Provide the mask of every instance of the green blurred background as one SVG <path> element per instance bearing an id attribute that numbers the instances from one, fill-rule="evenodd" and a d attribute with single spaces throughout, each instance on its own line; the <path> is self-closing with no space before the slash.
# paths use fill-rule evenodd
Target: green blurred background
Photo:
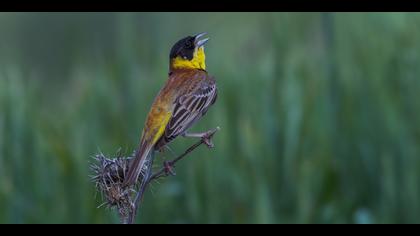
<path id="1" fill-rule="evenodd" d="M 119 223 L 118 215 L 112 211 L 97 207 L 101 202 L 88 178 L 90 157 L 100 151 L 113 156 L 119 147 L 129 154 L 136 148 L 146 114 L 155 95 L 167 78 L 168 54 L 173 43 L 184 36 L 207 31 L 211 39 L 206 47 L 208 71 L 218 80 L 219 100 L 193 130 L 199 131 L 218 126 L 222 129 L 215 137 L 215 150 L 201 147 L 177 166 L 177 176 L 155 183 L 147 194 L 138 222 L 145 223 L 420 223 L 420 48 L 420 15 L 412 13 L 84 13 L 0 13 L 0 223 Z M 194 141 L 180 138 L 170 146 L 177 154 Z M 170 158 L 172 153 L 167 152 L 159 156 Z"/>

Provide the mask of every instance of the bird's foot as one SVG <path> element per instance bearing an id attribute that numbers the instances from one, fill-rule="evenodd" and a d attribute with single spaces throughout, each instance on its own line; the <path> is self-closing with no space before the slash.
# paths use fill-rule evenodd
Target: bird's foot
<path id="1" fill-rule="evenodd" d="M 175 176 L 176 174 L 175 170 L 174 172 L 173 164 L 169 161 L 164 161 L 164 163 L 163 163 L 166 175 L 168 175 Z"/>
<path id="2" fill-rule="evenodd" d="M 218 127 L 216 128 L 205 132 L 199 133 L 184 133 L 183 135 L 184 137 L 197 138 L 201 138 L 204 144 L 206 144 L 208 148 L 213 148 L 214 146 L 214 144 L 212 140 L 211 139 L 215 132 L 216 134 L 216 132 L 221 129 Z"/>
<path id="3" fill-rule="evenodd" d="M 205 135 L 202 138 L 203 143 L 207 145 L 208 148 L 214 148 L 214 144 L 211 138 L 212 136 L 212 131 L 207 131 Z"/>

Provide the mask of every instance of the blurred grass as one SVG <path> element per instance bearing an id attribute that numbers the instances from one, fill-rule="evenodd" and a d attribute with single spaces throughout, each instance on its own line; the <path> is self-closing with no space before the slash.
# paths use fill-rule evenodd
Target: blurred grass
<path id="1" fill-rule="evenodd" d="M 101 199 L 94 199 L 94 189 L 88 178 L 88 158 L 100 150 L 111 155 L 120 147 L 129 153 L 136 147 L 146 114 L 155 95 L 167 77 L 168 53 L 173 43 L 183 36 L 204 31 L 209 33 L 211 40 L 206 48 L 208 71 L 217 78 L 220 94 L 218 102 L 193 130 L 202 130 L 217 126 L 223 128 L 215 137 L 216 148 L 211 151 L 201 148 L 188 160 L 178 165 L 177 176 L 153 185 L 145 200 L 139 222 L 150 223 L 419 223 L 420 171 L 420 101 L 417 97 L 419 90 L 420 15 L 412 13 L 83 13 L 0 13 L 0 20 L 0 158 L 0 223 L 118 223 L 118 217 L 112 212 L 96 208 Z M 171 147 L 180 153 L 192 140 L 179 139 Z"/>

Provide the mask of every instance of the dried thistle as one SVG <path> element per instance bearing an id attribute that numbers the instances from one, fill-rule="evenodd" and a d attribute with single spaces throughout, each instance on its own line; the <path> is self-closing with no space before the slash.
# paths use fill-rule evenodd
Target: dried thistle
<path id="1" fill-rule="evenodd" d="M 131 158 L 122 158 L 120 155 L 115 158 L 107 158 L 104 154 L 100 153 L 94 157 L 95 163 L 91 164 L 90 168 L 93 173 L 91 177 L 92 182 L 94 182 L 97 190 L 101 195 L 103 201 L 105 202 L 98 207 L 105 206 L 111 208 L 117 208 L 117 209 L 121 217 L 129 214 L 129 208 L 131 210 L 130 189 L 126 189 L 122 187 L 122 182 L 124 181 L 125 173 L 129 166 L 129 162 Z"/>
<path id="2" fill-rule="evenodd" d="M 90 176 L 91 180 L 95 185 L 96 189 L 101 195 L 104 202 L 98 206 L 98 208 L 104 206 L 111 209 L 116 209 L 118 212 L 122 223 L 134 223 L 134 221 L 139 204 L 149 183 L 154 180 L 174 174 L 173 168 L 175 167 L 175 164 L 202 144 L 206 144 L 210 148 L 213 146 L 209 144 L 211 138 L 219 129 L 219 128 L 209 131 L 207 139 L 202 139 L 188 148 L 187 150 L 176 158 L 170 161 L 165 161 L 162 168 L 155 173 L 152 173 L 153 158 L 152 156 L 146 161 L 138 182 L 134 186 L 128 187 L 123 187 L 123 182 L 130 165 L 133 156 L 123 157 L 119 150 L 115 158 L 108 158 L 101 152 L 92 158 L 96 161 L 90 165 L 90 169 L 93 174 Z"/>

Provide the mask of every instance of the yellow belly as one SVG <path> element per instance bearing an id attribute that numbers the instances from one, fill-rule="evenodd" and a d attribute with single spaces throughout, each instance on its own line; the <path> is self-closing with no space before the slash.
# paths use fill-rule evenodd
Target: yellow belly
<path id="1" fill-rule="evenodd" d="M 155 133 L 152 142 L 154 144 L 161 138 L 171 117 L 172 115 L 171 111 L 166 113 L 164 113 L 155 118 L 153 124 L 154 122 L 154 127 Z"/>

